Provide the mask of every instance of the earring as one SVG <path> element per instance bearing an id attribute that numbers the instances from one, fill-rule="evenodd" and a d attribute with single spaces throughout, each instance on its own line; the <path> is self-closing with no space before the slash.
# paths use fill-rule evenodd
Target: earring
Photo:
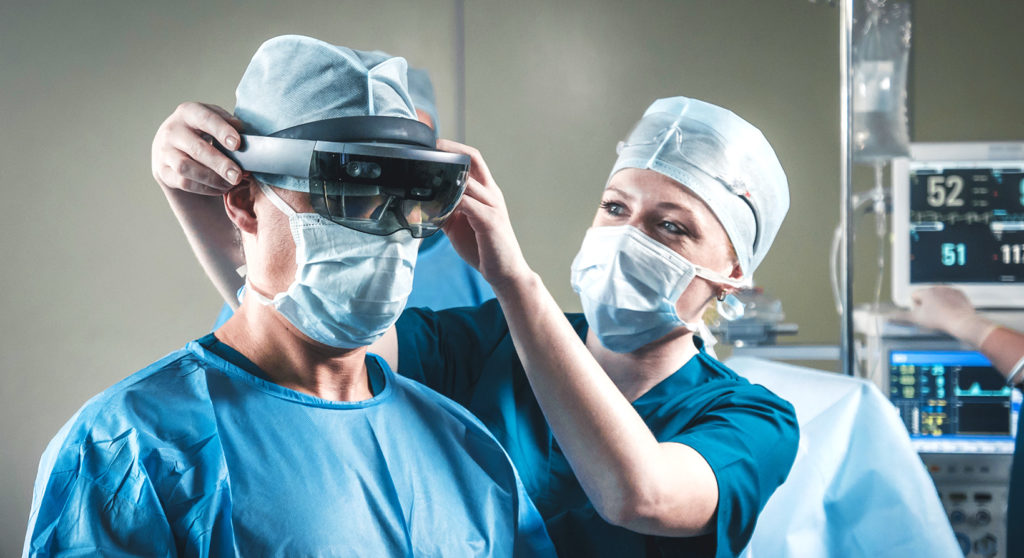
<path id="1" fill-rule="evenodd" d="M 724 301 L 727 294 L 725 290 L 721 290 L 716 297 L 717 301 L 722 302 Z"/>

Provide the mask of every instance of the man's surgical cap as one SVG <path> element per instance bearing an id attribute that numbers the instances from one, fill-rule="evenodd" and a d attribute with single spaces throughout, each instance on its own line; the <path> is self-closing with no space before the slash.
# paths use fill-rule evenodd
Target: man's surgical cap
<path id="1" fill-rule="evenodd" d="M 723 226 L 735 250 L 744 277 L 749 278 L 765 256 L 779 229 L 789 206 L 789 195 L 787 178 L 773 149 L 759 130 L 729 110 L 702 101 L 681 97 L 658 99 L 646 111 L 627 138 L 619 144 L 618 157 L 609 178 L 623 168 L 651 169 L 675 180 L 693 192 L 707 204 Z"/>
<path id="2" fill-rule="evenodd" d="M 333 45 L 306 36 L 286 35 L 269 39 L 258 48 L 237 87 L 235 114 L 244 124 L 244 134 L 267 135 L 296 125 L 339 117 L 376 115 L 416 118 L 406 79 L 407 65 L 405 58 L 391 56 L 381 52 L 365 52 Z M 291 190 L 308 191 L 308 181 L 304 179 L 255 173 L 256 180 Z"/>
<path id="3" fill-rule="evenodd" d="M 416 68 L 410 68 L 408 71 L 408 79 L 409 91 L 415 108 L 426 112 L 430 117 L 432 121 L 432 127 L 435 132 L 435 137 L 439 137 L 439 119 L 437 111 L 435 94 L 433 86 L 427 70 Z"/>

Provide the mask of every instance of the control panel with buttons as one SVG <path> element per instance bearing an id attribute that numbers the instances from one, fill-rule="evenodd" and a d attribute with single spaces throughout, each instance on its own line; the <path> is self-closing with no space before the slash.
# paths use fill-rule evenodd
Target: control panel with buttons
<path id="1" fill-rule="evenodd" d="M 921 457 L 938 490 L 941 500 L 965 557 L 972 558 L 1001 558 L 1006 556 L 1005 545 L 1007 503 L 1010 468 L 1013 456 L 1009 454 L 973 454 L 921 453 Z"/>

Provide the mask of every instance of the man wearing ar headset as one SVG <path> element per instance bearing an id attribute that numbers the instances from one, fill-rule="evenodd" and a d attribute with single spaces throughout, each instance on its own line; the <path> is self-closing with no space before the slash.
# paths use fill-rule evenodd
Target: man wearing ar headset
<path id="1" fill-rule="evenodd" d="M 422 307 L 434 310 L 466 306 L 477 306 L 486 300 L 494 298 L 494 293 L 490 286 L 479 273 L 460 258 L 444 233 L 440 231 L 422 239 L 417 256 L 417 271 L 414 275 L 412 291 L 407 301 L 407 307 Z M 439 136 L 440 127 L 434 89 L 427 70 L 409 67 L 407 78 L 410 97 L 415 107 L 417 119 L 433 129 L 435 141 Z M 213 184 L 205 184 L 206 188 L 227 190 L 233 187 L 215 174 L 204 178 Z M 220 327 L 233 313 L 232 305 L 224 303 L 213 329 Z M 235 265 L 243 264 L 239 253 Z M 228 118 L 240 126 L 236 119 Z M 234 288 L 225 285 L 224 289 Z"/>
<path id="2" fill-rule="evenodd" d="M 484 427 L 464 409 L 418 383 L 394 374 L 385 361 L 365 349 L 395 322 L 409 296 L 419 239 L 436 231 L 463 194 L 469 156 L 435 150 L 432 131 L 418 123 L 405 85 L 406 60 L 334 46 L 307 37 L 285 36 L 269 40 L 256 52 L 238 87 L 236 113 L 246 125 L 239 161 L 256 173 L 224 196 L 224 209 L 239 232 L 247 266 L 246 295 L 235 315 L 214 333 L 201 337 L 94 397 L 61 429 L 42 456 L 24 550 L 24 555 L 247 556 L 307 556 L 316 555 L 545 556 L 553 553 L 547 534 L 507 455 Z"/>

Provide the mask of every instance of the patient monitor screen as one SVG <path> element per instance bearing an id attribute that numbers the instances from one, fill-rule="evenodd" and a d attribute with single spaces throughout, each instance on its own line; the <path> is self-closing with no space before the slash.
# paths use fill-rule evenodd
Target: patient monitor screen
<path id="1" fill-rule="evenodd" d="M 1012 389 L 1005 385 L 1005 380 L 981 353 L 970 351 L 894 351 L 890 352 L 889 398 L 898 409 L 901 417 L 912 437 L 945 437 L 951 439 L 974 438 L 1010 438 L 1013 418 Z"/>
<path id="2" fill-rule="evenodd" d="M 910 265 L 910 283 L 1010 283 L 1024 280 L 1024 162 L 988 163 L 984 166 L 966 163 L 910 162 Z"/>

